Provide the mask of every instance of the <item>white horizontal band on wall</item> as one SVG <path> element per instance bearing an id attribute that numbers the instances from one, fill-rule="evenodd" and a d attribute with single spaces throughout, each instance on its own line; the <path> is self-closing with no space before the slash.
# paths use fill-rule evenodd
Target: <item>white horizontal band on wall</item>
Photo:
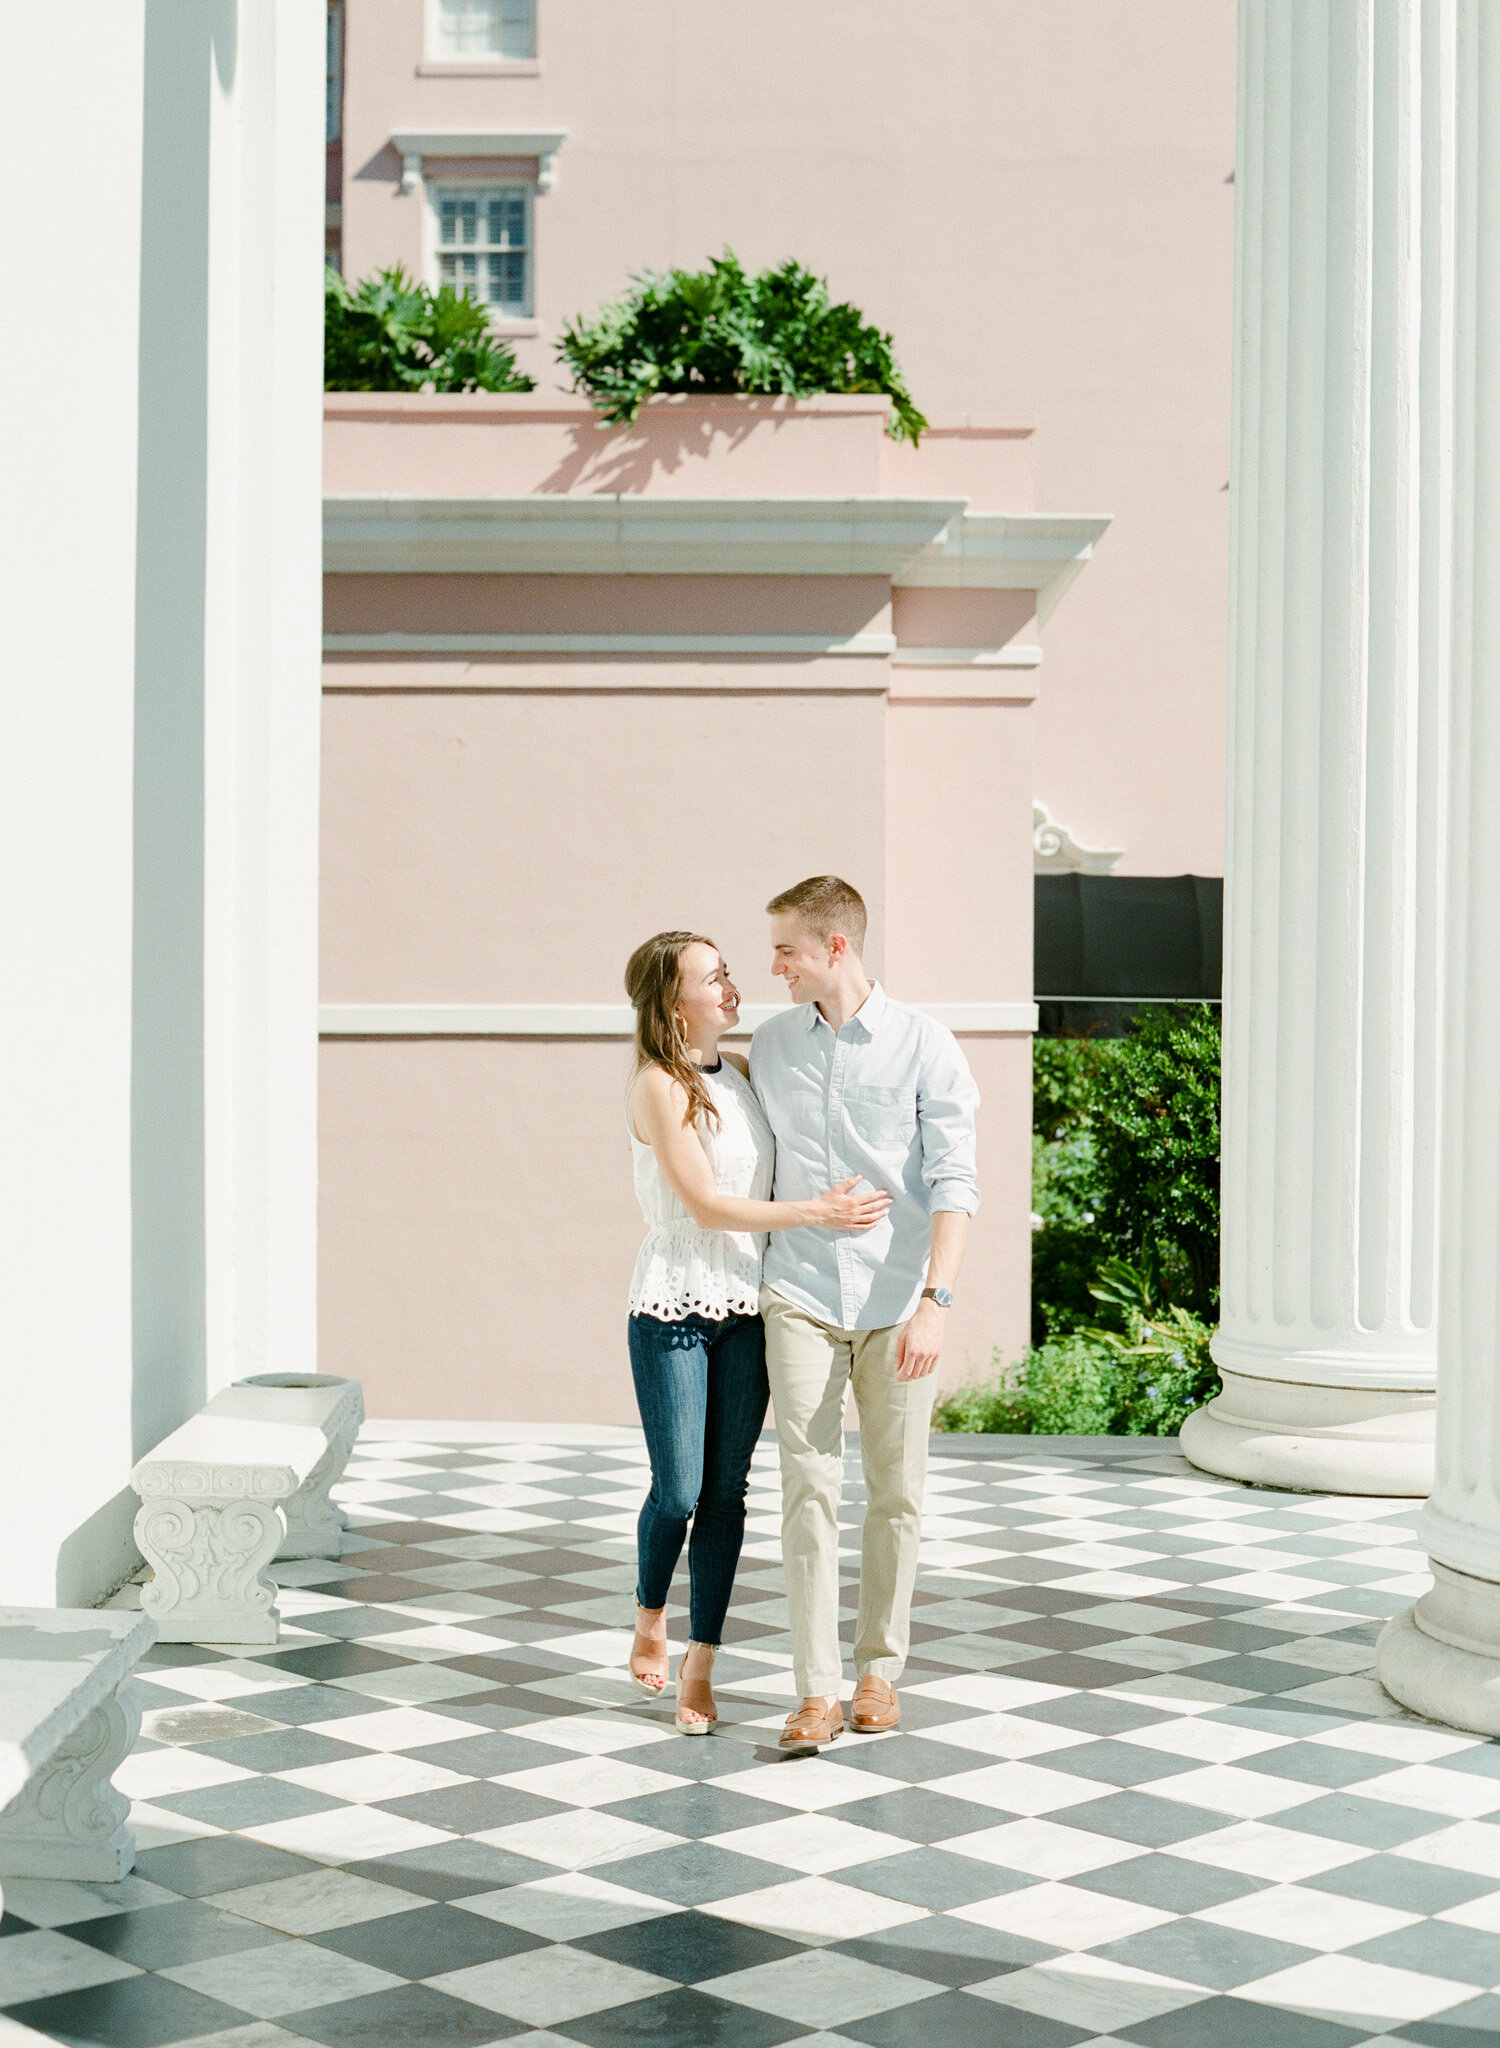
<path id="1" fill-rule="evenodd" d="M 631 1037 L 634 1013 L 628 1004 L 574 1005 L 404 1005 L 350 1004 L 322 1006 L 318 1026 L 322 1037 L 402 1036 L 407 1037 L 459 1036 L 509 1038 L 558 1037 Z M 955 1033 L 1031 1033 L 1037 1029 L 1038 1013 L 1035 1002 L 920 1004 L 914 1006 Z M 745 1005 L 737 1035 L 747 1033 L 785 1009 L 787 1005 Z"/>
<path id="2" fill-rule="evenodd" d="M 1007 643 L 999 646 L 899 646 L 894 651 L 891 664 L 896 667 L 928 666 L 970 668 L 1000 667 L 1035 668 L 1042 663 L 1043 649 L 1037 644 Z"/>
<path id="3" fill-rule="evenodd" d="M 897 651 L 893 633 L 856 634 L 851 636 L 754 634 L 603 634 L 386 632 L 380 633 L 328 633 L 322 640 L 326 654 L 496 654 L 698 656 L 709 655 L 888 657 Z"/>

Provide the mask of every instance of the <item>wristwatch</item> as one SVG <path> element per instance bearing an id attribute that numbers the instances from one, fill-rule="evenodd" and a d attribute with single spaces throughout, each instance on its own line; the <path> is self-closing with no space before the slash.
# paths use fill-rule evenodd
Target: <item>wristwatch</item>
<path id="1" fill-rule="evenodd" d="M 932 1298 L 940 1308 L 946 1309 L 951 1306 L 953 1298 L 951 1290 L 940 1287 L 923 1288 L 921 1298 Z"/>

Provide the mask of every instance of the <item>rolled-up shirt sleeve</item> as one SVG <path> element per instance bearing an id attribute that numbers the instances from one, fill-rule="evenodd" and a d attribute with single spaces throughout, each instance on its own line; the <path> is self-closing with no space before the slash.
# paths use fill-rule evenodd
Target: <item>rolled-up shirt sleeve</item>
<path id="1" fill-rule="evenodd" d="M 917 1111 L 922 1153 L 922 1178 L 929 1192 L 928 1212 L 955 1211 L 973 1215 L 980 1203 L 976 1164 L 976 1113 L 981 1099 L 967 1062 L 952 1034 L 936 1027 L 924 1052 L 918 1087 Z"/>

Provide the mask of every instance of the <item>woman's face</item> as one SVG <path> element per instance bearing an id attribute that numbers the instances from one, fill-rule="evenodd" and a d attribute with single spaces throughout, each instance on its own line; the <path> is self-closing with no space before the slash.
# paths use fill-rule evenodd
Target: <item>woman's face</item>
<path id="1" fill-rule="evenodd" d="M 738 993 L 718 949 L 699 941 L 685 948 L 680 960 L 680 984 L 676 1010 L 691 1043 L 711 1038 L 737 1024 L 739 1017 Z"/>

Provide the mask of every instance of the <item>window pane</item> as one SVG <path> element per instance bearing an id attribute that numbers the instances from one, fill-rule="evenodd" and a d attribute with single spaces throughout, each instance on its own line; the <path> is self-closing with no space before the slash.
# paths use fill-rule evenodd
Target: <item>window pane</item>
<path id="1" fill-rule="evenodd" d="M 502 54 L 502 0 L 438 0 L 438 53 L 444 56 L 464 58 L 494 57 Z"/>
<path id="2" fill-rule="evenodd" d="M 473 245 L 479 239 L 480 195 L 445 194 L 440 196 L 438 204 L 439 220 L 439 238 L 442 245 Z"/>
<path id="3" fill-rule="evenodd" d="M 535 56 L 535 0 L 500 0 L 499 41 L 501 54 L 508 59 L 528 59 Z"/>
<path id="4" fill-rule="evenodd" d="M 492 255 L 488 257 L 488 304 L 513 308 L 525 308 L 525 256 L 519 253 Z"/>
<path id="5" fill-rule="evenodd" d="M 487 206 L 489 244 L 493 247 L 520 249 L 525 248 L 525 198 L 520 192 L 498 194 L 489 198 Z"/>

